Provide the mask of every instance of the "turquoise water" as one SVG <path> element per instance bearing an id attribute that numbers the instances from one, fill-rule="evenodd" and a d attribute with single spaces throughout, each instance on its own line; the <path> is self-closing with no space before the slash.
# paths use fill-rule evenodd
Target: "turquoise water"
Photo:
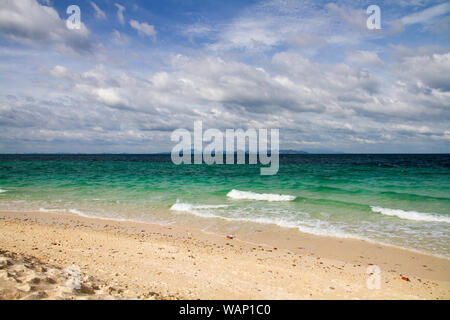
<path id="1" fill-rule="evenodd" d="M 308 233 L 341 237 L 360 238 L 450 257 L 450 155 L 286 155 L 280 157 L 280 170 L 276 176 L 261 176 L 258 165 L 173 165 L 167 155 L 77 155 L 27 155 L 1 155 L 0 160 L 0 210 L 32 210 L 66 212 L 91 216 L 165 223 L 195 218 L 219 225 L 225 221 L 250 221 L 256 224 L 275 225 L 285 228 L 295 228 Z"/>

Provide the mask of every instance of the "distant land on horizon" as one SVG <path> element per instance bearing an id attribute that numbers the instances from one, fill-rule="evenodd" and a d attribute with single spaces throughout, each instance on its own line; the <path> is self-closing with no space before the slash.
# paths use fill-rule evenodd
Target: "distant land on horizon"
<path id="1" fill-rule="evenodd" d="M 396 154 L 400 155 L 404 154 L 408 154 L 412 155 L 417 154 L 431 154 L 429 155 L 438 154 L 450 154 L 445 152 L 435 153 L 380 153 L 354 153 L 342 152 L 325 149 L 310 150 L 306 151 L 302 150 L 283 149 L 278 153 L 281 155 L 314 155 L 321 154 L 340 155 L 377 154 Z M 98 153 L 69 153 L 65 152 L 45 153 L 36 152 L 32 153 L 0 153 L 0 157 L 2 155 L 170 155 L 172 152 L 164 152 L 142 153 L 110 153 L 106 152 Z M 199 152 L 193 152 L 194 154 Z M 248 154 L 248 152 L 245 153 Z"/>
<path id="2" fill-rule="evenodd" d="M 18 153 L 0 153 L 0 155 L 170 155 L 171 152 L 164 151 L 166 152 L 137 153 L 125 153 L 127 152 L 119 153 L 100 152 L 98 153 L 90 153 L 72 152 L 74 153 L 64 152 L 44 153 L 40 152 Z M 280 150 L 279 154 L 287 155 L 292 154 L 292 155 L 307 154 L 348 154 L 343 152 L 338 152 L 330 150 L 305 151 L 301 150 L 285 149 L 287 150 Z M 196 154 L 200 153 L 199 151 L 191 150 L 191 154 Z M 250 152 L 246 151 L 245 153 L 247 154 Z M 234 152 L 235 154 L 238 152 Z"/>

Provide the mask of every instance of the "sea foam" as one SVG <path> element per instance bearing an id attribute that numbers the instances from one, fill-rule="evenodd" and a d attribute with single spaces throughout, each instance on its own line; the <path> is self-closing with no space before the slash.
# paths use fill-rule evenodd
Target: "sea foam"
<path id="1" fill-rule="evenodd" d="M 284 228 L 296 229 L 302 232 L 314 235 L 323 236 L 331 236 L 341 238 L 351 238 L 355 239 L 366 240 L 366 238 L 344 232 L 335 226 L 333 226 L 323 221 L 310 221 L 301 223 L 280 217 L 229 217 L 218 214 L 218 212 L 213 210 L 201 210 L 204 209 L 225 208 L 227 205 L 195 205 L 188 203 L 177 202 L 169 209 L 174 211 L 190 213 L 190 214 L 204 218 L 212 218 L 221 219 L 226 221 L 243 222 L 271 225 L 275 225 Z"/>
<path id="2" fill-rule="evenodd" d="M 227 197 L 238 200 L 250 200 L 271 201 L 292 201 L 297 197 L 289 195 L 273 194 L 261 194 L 248 191 L 243 191 L 232 189 L 227 195 Z"/>
<path id="3" fill-rule="evenodd" d="M 413 211 L 406 211 L 398 209 L 382 208 L 383 207 L 372 206 L 371 208 L 373 212 L 381 213 L 381 214 L 389 216 L 395 216 L 402 219 L 418 221 L 435 222 L 439 222 L 450 223 L 450 217 L 439 216 L 431 213 L 424 213 Z"/>
<path id="4" fill-rule="evenodd" d="M 182 203 L 177 201 L 170 209 L 170 210 L 177 211 L 193 212 L 195 209 L 199 210 L 216 209 L 229 207 L 226 205 L 195 205 L 187 203 Z"/>
<path id="5" fill-rule="evenodd" d="M 6 191 L 8 190 L 1 189 L 0 188 L 0 193 L 8 192 Z"/>
<path id="6" fill-rule="evenodd" d="M 60 212 L 64 212 L 67 210 L 65 209 L 52 209 L 40 208 L 39 211 L 45 213 Z"/>

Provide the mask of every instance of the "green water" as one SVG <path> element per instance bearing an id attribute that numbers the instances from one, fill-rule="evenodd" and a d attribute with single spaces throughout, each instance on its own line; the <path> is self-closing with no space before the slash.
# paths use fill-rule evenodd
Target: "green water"
<path id="1" fill-rule="evenodd" d="M 219 224 L 223 223 L 224 219 L 276 225 L 315 234 L 359 238 L 385 243 L 450 257 L 450 192 L 449 155 L 297 155 L 281 156 L 279 173 L 273 176 L 261 176 L 258 165 L 175 165 L 170 162 L 170 156 L 144 156 L 118 155 L 76 156 L 72 155 L 38 156 L 2 156 L 0 158 L 0 196 L 0 210 L 33 210 L 67 212 L 92 216 L 166 223 L 183 220 L 187 216 Z M 277 195 L 292 196 L 278 199 Z"/>

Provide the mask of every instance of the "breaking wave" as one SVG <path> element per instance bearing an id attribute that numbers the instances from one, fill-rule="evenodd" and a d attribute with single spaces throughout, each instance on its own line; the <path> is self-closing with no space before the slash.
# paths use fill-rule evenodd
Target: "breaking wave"
<path id="1" fill-rule="evenodd" d="M 273 201 L 291 201 L 295 200 L 295 196 L 288 195 L 274 194 L 269 194 L 267 193 L 261 194 L 248 191 L 243 191 L 232 189 L 227 195 L 229 198 L 237 200 L 248 200 Z"/>
<path id="2" fill-rule="evenodd" d="M 424 213 L 413 211 L 406 211 L 398 209 L 382 208 L 383 207 L 372 206 L 371 208 L 373 212 L 380 213 L 384 215 L 391 216 L 395 216 L 402 219 L 418 221 L 435 222 L 439 222 L 450 223 L 450 217 L 440 216 L 430 213 Z"/>

